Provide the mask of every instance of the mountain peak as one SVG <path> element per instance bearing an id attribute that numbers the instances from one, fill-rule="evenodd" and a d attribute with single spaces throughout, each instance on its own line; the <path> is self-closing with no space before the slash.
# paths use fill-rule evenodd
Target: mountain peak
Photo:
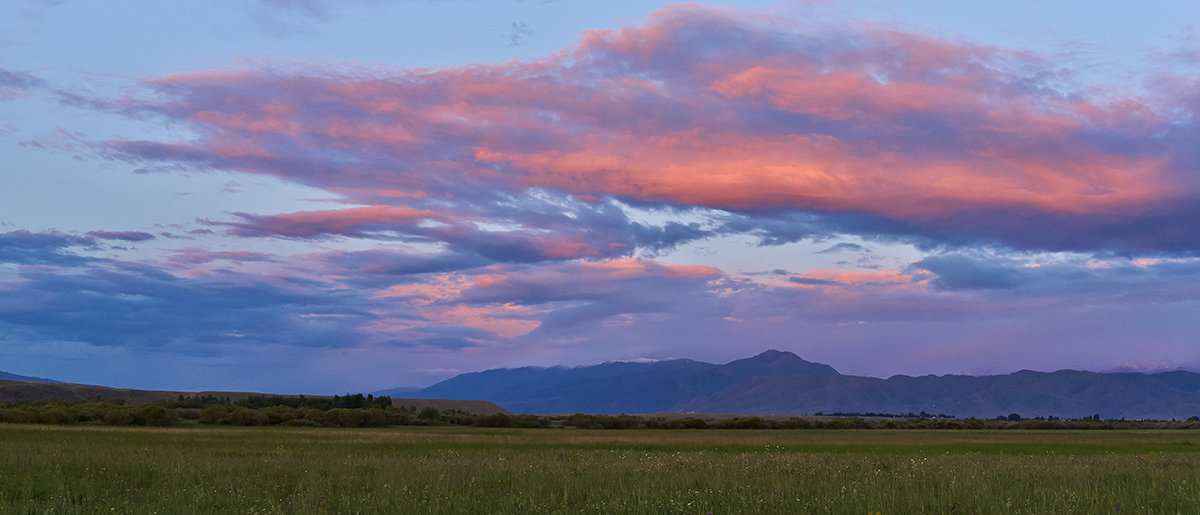
<path id="1" fill-rule="evenodd" d="M 775 357 L 783 355 L 787 355 L 796 356 L 795 354 L 790 352 L 784 351 L 780 351 L 776 349 L 769 349 L 749 359 Z"/>
<path id="2" fill-rule="evenodd" d="M 772 361 L 782 359 L 794 359 L 803 360 L 799 356 L 789 351 L 782 351 L 774 349 L 769 349 L 759 354 L 749 358 L 745 358 L 746 360 L 759 361 Z"/>
<path id="3" fill-rule="evenodd" d="M 532 413 L 586 412 L 597 413 L 648 413 L 668 411 L 678 404 L 700 396 L 712 395 L 723 389 L 755 377 L 782 375 L 838 375 L 834 368 L 821 364 L 808 362 L 789 352 L 769 350 L 756 356 L 720 365 L 686 359 L 674 359 L 644 362 L 608 362 L 597 365 L 574 367 L 499 369 L 463 374 L 441 382 L 410 396 L 451 399 L 478 399 L 492 401 L 514 411 Z"/>
<path id="4" fill-rule="evenodd" d="M 731 370 L 738 370 L 753 369 L 760 372 L 759 375 L 838 375 L 837 371 L 828 365 L 807 361 L 792 352 L 769 349 L 755 356 L 729 362 L 721 367 Z"/>

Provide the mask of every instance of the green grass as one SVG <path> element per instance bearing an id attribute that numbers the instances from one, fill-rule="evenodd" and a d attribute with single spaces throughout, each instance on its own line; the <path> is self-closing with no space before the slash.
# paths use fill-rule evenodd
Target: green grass
<path id="1" fill-rule="evenodd" d="M 532 513 L 875 513 L 1200 513 L 1200 431 L 892 431 L 884 430 L 718 431 L 426 428 L 341 429 L 192 427 L 188 428 L 131 428 L 0 425 L 0 513 L 311 513 Z"/>

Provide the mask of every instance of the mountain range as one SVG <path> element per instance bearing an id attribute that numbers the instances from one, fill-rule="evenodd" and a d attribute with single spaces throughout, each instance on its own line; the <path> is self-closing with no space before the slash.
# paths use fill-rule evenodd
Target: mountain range
<path id="1" fill-rule="evenodd" d="M 611 362 L 587 367 L 529 367 L 491 370 L 460 375 L 416 392 L 407 392 L 408 397 L 463 398 L 486 398 L 512 411 L 522 413 L 646 413 L 664 411 L 701 397 L 711 395 L 759 376 L 837 375 L 837 371 L 827 365 L 808 362 L 791 353 L 768 351 L 754 357 L 720 365 L 685 359 L 644 362 Z M 391 390 L 384 390 L 379 394 L 390 395 Z"/>
<path id="2" fill-rule="evenodd" d="M 1026 370 L 1004 375 L 972 376 L 959 375 L 895 376 L 886 379 L 840 374 L 828 365 L 806 361 L 793 353 L 770 350 L 756 356 L 720 365 L 684 359 L 643 362 L 614 362 L 582 367 L 523 367 L 462 374 L 417 391 L 406 389 L 404 396 L 418 398 L 475 399 L 491 401 L 514 412 L 542 414 L 562 413 L 637 414 L 672 412 L 802 415 L 821 412 L 894 413 L 942 413 L 959 417 L 990 418 L 1012 414 L 1077 418 L 1099 414 L 1102 418 L 1159 419 L 1184 418 L 1200 414 L 1200 374 L 1183 371 L 1156 373 L 1101 373 L 1067 370 L 1046 373 Z M 389 396 L 389 389 L 375 393 Z"/>

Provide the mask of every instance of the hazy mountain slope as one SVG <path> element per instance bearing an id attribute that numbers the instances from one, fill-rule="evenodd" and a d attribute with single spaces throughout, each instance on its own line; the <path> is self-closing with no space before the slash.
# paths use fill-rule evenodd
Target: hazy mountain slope
<path id="1" fill-rule="evenodd" d="M 418 393 L 423 389 L 419 387 L 398 387 L 389 389 L 372 392 L 376 396 L 384 395 L 394 397 L 406 397 L 412 394 Z"/>
<path id="2" fill-rule="evenodd" d="M 27 381 L 57 383 L 55 380 L 21 375 L 0 371 L 0 380 Z"/>
<path id="3" fill-rule="evenodd" d="M 1200 414 L 1200 374 L 1181 372 L 1150 374 L 1127 373 L 1109 374 L 1063 370 L 1051 373 L 1022 371 L 1006 375 L 984 376 L 897 376 L 887 379 L 852 376 L 790 376 L 758 377 L 708 396 L 685 401 L 673 407 L 673 411 L 798 414 L 821 412 L 872 412 L 901 413 L 925 411 L 960 416 L 992 417 L 1014 413 L 1028 417 L 1042 415 L 1077 417 L 1099 414 L 1105 418 L 1184 418 Z"/>
<path id="4" fill-rule="evenodd" d="M 234 401 L 240 400 L 253 395 L 265 395 L 261 393 L 213 391 L 189 392 L 125 389 L 55 382 L 0 380 L 0 402 L 23 402 L 39 400 L 90 401 L 121 401 L 132 404 L 138 404 L 159 401 L 174 400 L 180 396 L 198 396 L 211 395 L 219 397 L 227 397 Z M 392 406 L 415 407 L 418 411 L 426 407 L 433 407 L 440 410 L 449 410 L 454 409 L 474 414 L 512 413 L 490 402 L 477 400 L 417 399 L 392 397 Z M 308 397 L 320 398 L 327 396 L 309 395 Z"/>
<path id="5" fill-rule="evenodd" d="M 615 362 L 583 367 L 526 367 L 514 369 L 498 369 L 460 375 L 434 385 L 413 396 L 453 399 L 468 398 L 489 400 L 516 412 L 539 413 L 585 412 L 590 413 L 649 413 L 663 411 L 699 396 L 707 396 L 757 376 L 770 375 L 837 375 L 836 370 L 826 365 L 808 362 L 791 353 L 771 350 L 757 356 L 719 365 L 684 359 L 649 362 Z"/>

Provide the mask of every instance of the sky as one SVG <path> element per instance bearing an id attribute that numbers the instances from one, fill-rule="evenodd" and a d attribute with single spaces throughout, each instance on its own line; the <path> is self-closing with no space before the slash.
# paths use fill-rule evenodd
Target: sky
<path id="1" fill-rule="evenodd" d="M 16 0 L 0 4 L 0 370 L 66 381 L 137 388 L 327 394 L 425 386 L 464 372 L 503 367 L 591 364 L 617 360 L 687 358 L 721 363 L 778 348 L 856 375 L 995 374 L 1021 370 L 1200 371 L 1200 7 L 1192 0 L 1150 2 L 742 1 L 675 4 L 650 1 L 514 0 L 217 0 L 212 2 Z"/>

